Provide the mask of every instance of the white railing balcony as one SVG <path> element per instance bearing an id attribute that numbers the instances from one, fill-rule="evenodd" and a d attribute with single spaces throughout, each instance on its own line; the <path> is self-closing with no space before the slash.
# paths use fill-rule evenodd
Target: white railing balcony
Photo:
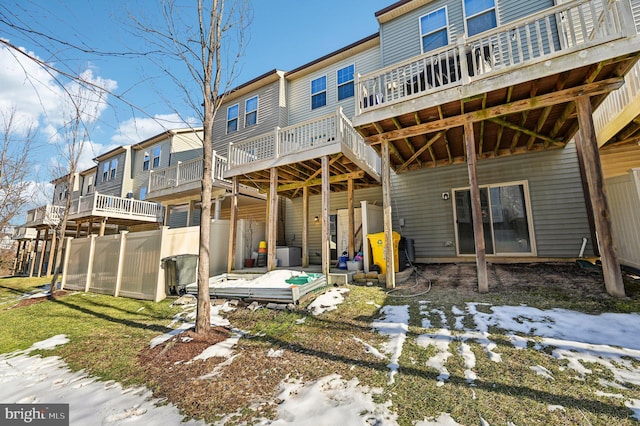
<path id="1" fill-rule="evenodd" d="M 354 129 L 349 120 L 339 108 L 337 112 L 283 128 L 277 128 L 272 132 L 239 142 L 231 143 L 229 149 L 229 168 L 226 176 L 231 176 L 256 170 L 266 167 L 288 164 L 315 158 L 335 152 L 343 152 L 348 155 L 366 171 L 378 178 L 381 169 L 379 156 L 375 152 Z"/>
<path id="2" fill-rule="evenodd" d="M 19 227 L 18 229 L 17 227 L 12 237 L 13 240 L 18 240 L 35 239 L 37 235 L 37 231 L 35 228 Z"/>
<path id="3" fill-rule="evenodd" d="M 116 196 L 100 194 L 96 192 L 80 197 L 72 201 L 69 213 L 69 219 L 73 220 L 89 216 L 94 216 L 151 222 L 162 222 L 164 215 L 164 208 L 157 203 Z"/>
<path id="4" fill-rule="evenodd" d="M 625 75 L 625 82 L 623 86 L 609 94 L 593 113 L 594 125 L 598 140 L 599 145 L 603 145 L 620 130 L 626 126 L 629 122 L 637 117 L 640 104 L 640 62 L 637 62 L 631 70 Z"/>
<path id="5" fill-rule="evenodd" d="M 26 217 L 25 227 L 33 227 L 42 225 L 53 226 L 57 226 L 62 219 L 64 211 L 64 206 L 54 205 L 47 204 L 28 211 Z"/>
<path id="6" fill-rule="evenodd" d="M 357 76 L 356 89 L 357 114 L 449 88 L 466 84 L 531 64 L 547 61 L 551 58 L 573 52 L 621 38 L 637 35 L 629 0 L 577 0 L 556 6 L 518 20 L 468 38 L 458 37 L 457 42 L 363 76 Z"/>
<path id="7" fill-rule="evenodd" d="M 151 170 L 149 174 L 148 195 L 161 191 L 176 189 L 172 192 L 180 192 L 183 187 L 194 183 L 198 183 L 202 180 L 203 166 L 203 159 L 201 157 L 178 163 L 172 166 L 156 170 Z M 212 174 L 214 185 L 221 182 L 228 184 L 223 175 L 227 167 L 227 159 L 219 155 L 214 150 L 213 155 L 213 165 Z"/>

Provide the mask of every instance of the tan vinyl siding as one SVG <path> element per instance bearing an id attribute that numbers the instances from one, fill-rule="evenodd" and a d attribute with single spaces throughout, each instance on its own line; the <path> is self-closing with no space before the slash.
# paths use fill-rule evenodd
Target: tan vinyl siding
<path id="1" fill-rule="evenodd" d="M 192 133 L 182 133 L 174 136 L 171 143 L 169 165 L 175 165 L 175 164 L 197 158 L 202 156 L 202 142 L 203 132 L 194 132 Z"/>
<path id="2" fill-rule="evenodd" d="M 355 98 L 351 97 L 338 101 L 337 78 L 337 71 L 350 65 L 354 65 L 354 74 L 366 74 L 380 67 L 379 49 L 377 46 L 326 67 L 290 81 L 288 95 L 289 103 L 289 124 L 295 124 L 309 119 L 319 117 L 334 112 L 341 106 L 346 116 L 351 119 L 355 113 Z M 326 75 L 326 95 L 327 105 L 311 110 L 311 81 Z"/>
<path id="3" fill-rule="evenodd" d="M 134 150 L 134 157 L 132 170 L 133 180 L 132 190 L 134 198 L 140 199 L 140 191 L 142 187 L 146 187 L 148 191 L 149 171 L 150 170 L 164 168 L 169 166 L 171 155 L 171 139 L 167 137 L 167 138 L 152 145 L 150 145 L 142 149 Z M 160 147 L 160 161 L 158 167 L 153 167 L 154 150 L 156 147 Z M 143 168 L 145 153 L 149 153 L 149 170 L 145 171 Z"/>
<path id="4" fill-rule="evenodd" d="M 636 144 L 629 144 L 612 148 L 605 148 L 600 150 L 600 155 L 604 179 L 608 179 L 612 177 L 623 175 L 628 173 L 629 169 L 640 167 L 640 147 Z"/>
<path id="5" fill-rule="evenodd" d="M 282 127 L 287 124 L 282 122 L 283 114 L 281 110 L 284 108 L 281 101 L 281 86 L 280 81 L 276 81 L 246 95 L 224 103 L 217 112 L 214 122 L 213 136 L 214 134 L 213 148 L 218 154 L 227 157 L 229 143 L 236 142 L 254 137 L 267 132 L 272 131 L 278 126 Z M 249 127 L 245 127 L 245 101 L 257 95 L 258 97 L 258 103 L 257 124 Z M 228 134 L 226 133 L 227 125 L 227 108 L 236 104 L 238 105 L 238 131 Z"/>
<path id="6" fill-rule="evenodd" d="M 500 159 L 478 161 L 478 179 L 480 185 L 519 181 L 524 181 L 528 183 L 538 257 L 577 257 L 583 237 L 588 237 L 587 255 L 592 254 L 590 232 L 575 146 L 572 141 L 567 148 Z M 446 201 L 442 199 L 442 193 L 447 192 L 452 195 L 452 188 L 469 187 L 467 166 L 463 164 L 401 174 L 392 179 L 392 201 L 394 229 L 399 230 L 399 218 L 405 218 L 404 235 L 415 240 L 416 257 L 455 257 L 456 253 L 452 196 Z M 452 246 L 447 246 L 448 241 L 454 242 Z"/>

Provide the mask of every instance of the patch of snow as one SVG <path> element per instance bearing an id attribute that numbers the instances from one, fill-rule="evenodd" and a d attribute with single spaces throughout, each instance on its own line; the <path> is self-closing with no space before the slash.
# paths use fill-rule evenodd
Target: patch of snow
<path id="1" fill-rule="evenodd" d="M 39 342 L 34 343 L 27 351 L 29 352 L 32 350 L 48 350 L 53 349 L 58 346 L 66 344 L 70 342 L 66 335 L 60 334 Z"/>
<path id="2" fill-rule="evenodd" d="M 372 323 L 373 328 L 383 335 L 389 336 L 389 340 L 385 346 L 384 352 L 390 354 L 390 362 L 388 365 L 390 372 L 389 385 L 395 382 L 394 376 L 397 374 L 399 367 L 399 359 L 402 352 L 402 347 L 406 338 L 406 333 L 408 332 L 409 312 L 409 305 L 395 306 L 386 305 L 380 311 L 383 316 L 378 320 Z"/>
<path id="3" fill-rule="evenodd" d="M 507 334 L 506 336 L 511 342 L 514 347 L 519 350 L 526 349 L 528 345 L 528 343 L 530 339 L 514 334 L 510 333 L 512 334 Z"/>
<path id="4" fill-rule="evenodd" d="M 485 419 L 480 416 L 480 425 L 483 426 L 490 426 L 490 425 Z"/>
<path id="5" fill-rule="evenodd" d="M 272 348 L 270 348 L 267 354 L 267 357 L 275 358 L 278 357 L 282 357 L 283 353 L 284 355 L 284 350 L 282 349 L 275 350 Z"/>
<path id="6" fill-rule="evenodd" d="M 594 393 L 598 396 L 621 399 L 625 397 L 621 394 L 617 393 L 609 393 L 598 390 L 597 389 Z"/>
<path id="7" fill-rule="evenodd" d="M 427 348 L 432 345 L 435 348 L 436 354 L 429 359 L 426 363 L 427 366 L 432 368 L 439 372 L 437 379 L 437 386 L 443 386 L 445 381 L 449 379 L 450 375 L 448 370 L 445 366 L 446 361 L 452 354 L 449 350 L 449 345 L 453 339 L 450 331 L 446 329 L 439 329 L 436 333 L 428 334 L 423 334 L 417 337 L 417 344 L 422 347 Z"/>
<path id="8" fill-rule="evenodd" d="M 538 365 L 529 367 L 532 371 L 536 372 L 536 374 L 550 380 L 555 380 L 551 372 L 546 368 L 542 366 Z"/>
<path id="9" fill-rule="evenodd" d="M 319 315 L 325 312 L 335 310 L 339 304 L 344 303 L 344 295 L 349 293 L 350 289 L 340 287 L 338 288 L 332 288 L 323 294 L 317 297 L 307 308 L 313 315 Z"/>
<path id="10" fill-rule="evenodd" d="M 373 401 L 373 396 L 381 394 L 382 390 L 359 385 L 358 379 L 346 381 L 337 374 L 332 374 L 313 382 L 304 384 L 299 381 L 289 381 L 281 383 L 281 391 L 277 397 L 281 402 L 277 408 L 277 418 L 273 420 L 262 420 L 258 425 L 271 425 L 275 426 L 297 424 L 308 426 L 367 424 L 384 426 L 397 424 L 397 415 L 389 410 L 390 402 L 378 404 Z"/>
<path id="11" fill-rule="evenodd" d="M 463 359 L 464 363 L 465 371 L 464 371 L 466 382 L 471 383 L 477 379 L 477 375 L 473 370 L 476 364 L 476 358 L 474 353 L 469 345 L 464 341 L 459 348 L 459 352 Z"/>
<path id="12" fill-rule="evenodd" d="M 233 353 L 233 348 L 244 334 L 240 331 L 233 328 L 231 337 L 228 338 L 221 342 L 215 344 L 211 346 L 206 349 L 201 353 L 192 359 L 194 360 L 205 360 L 212 357 L 220 357 L 229 358 Z"/>
<path id="13" fill-rule="evenodd" d="M 436 418 L 434 417 L 426 418 L 422 421 L 418 421 L 413 424 L 416 426 L 463 426 L 458 423 L 453 419 L 449 413 L 442 413 Z"/>
<path id="14" fill-rule="evenodd" d="M 633 413 L 632 417 L 636 420 L 640 421 L 640 399 L 630 399 L 629 401 L 625 402 L 625 406 L 631 409 Z"/>
<path id="15" fill-rule="evenodd" d="M 210 372 L 206 374 L 199 377 L 197 378 L 200 380 L 204 380 L 215 377 L 219 376 L 224 368 L 232 364 L 234 360 L 239 354 L 234 354 L 226 359 L 225 361 L 215 366 L 215 368 Z"/>
<path id="16" fill-rule="evenodd" d="M 560 411 L 566 411 L 566 409 L 561 405 L 547 405 L 547 409 L 549 412 Z"/>
<path id="17" fill-rule="evenodd" d="M 308 317 L 305 317 L 298 319 L 295 321 L 297 325 L 304 324 L 306 322 L 306 318 Z"/>
<path id="18" fill-rule="evenodd" d="M 365 348 L 365 352 L 371 354 L 375 357 L 379 359 L 384 359 L 386 358 L 384 354 L 383 354 L 374 347 L 361 339 L 354 336 L 354 340 L 362 344 Z"/>

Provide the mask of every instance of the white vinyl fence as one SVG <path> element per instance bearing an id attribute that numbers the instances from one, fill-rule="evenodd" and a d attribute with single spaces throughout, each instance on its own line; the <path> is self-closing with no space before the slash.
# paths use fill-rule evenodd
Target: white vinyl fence
<path id="1" fill-rule="evenodd" d="M 620 264 L 640 269 L 640 168 L 630 170 L 628 174 L 611 178 L 606 180 L 605 186 L 610 209 L 614 240 Z"/>
<path id="2" fill-rule="evenodd" d="M 198 254 L 199 227 L 175 228 L 164 227 L 159 230 L 133 233 L 123 232 L 118 235 L 111 235 L 100 237 L 93 235 L 88 238 L 68 239 L 62 281 L 62 289 L 93 292 L 142 299 L 158 301 L 165 298 L 165 272 L 162 266 L 162 259 L 179 254 Z M 226 272 L 229 235 L 229 220 L 219 220 L 211 222 L 210 267 L 210 276 Z"/>

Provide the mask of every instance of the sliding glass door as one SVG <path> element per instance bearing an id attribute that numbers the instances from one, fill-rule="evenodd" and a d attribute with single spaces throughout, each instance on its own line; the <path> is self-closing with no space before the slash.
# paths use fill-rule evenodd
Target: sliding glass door
<path id="1" fill-rule="evenodd" d="M 481 208 L 486 251 L 487 255 L 535 255 L 535 251 L 528 193 L 526 182 L 511 183 L 486 186 L 480 187 Z M 470 255 L 475 254 L 475 249 L 471 210 L 471 204 L 470 189 L 454 189 L 456 232 L 458 255 Z"/>

